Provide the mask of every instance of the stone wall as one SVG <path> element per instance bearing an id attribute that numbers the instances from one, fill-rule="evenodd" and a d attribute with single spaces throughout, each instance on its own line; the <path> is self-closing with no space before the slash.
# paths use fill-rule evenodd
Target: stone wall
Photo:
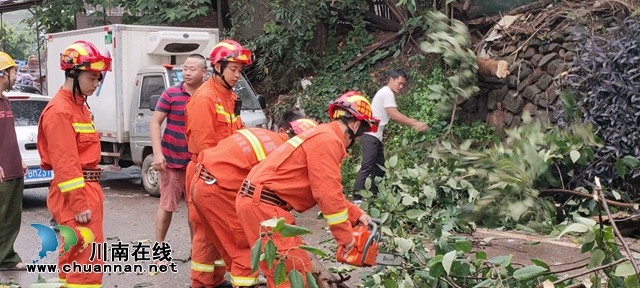
<path id="1" fill-rule="evenodd" d="M 490 35 L 491 29 L 481 42 L 484 51 L 477 52 L 479 56 L 485 55 L 494 60 L 506 60 L 509 64 L 509 76 L 501 79 L 493 77 L 479 76 L 478 86 L 481 91 L 464 103 L 459 103 L 462 109 L 460 117 L 467 121 L 484 121 L 492 125 L 499 131 L 519 125 L 522 113 L 528 113 L 534 118 L 545 124 L 555 124 L 553 113 L 559 97 L 559 80 L 567 70 L 568 65 L 576 55 L 575 51 L 579 35 L 588 31 L 584 25 L 573 23 L 563 18 L 547 19 L 548 15 L 544 10 L 539 13 L 518 14 L 515 21 L 497 34 Z"/>

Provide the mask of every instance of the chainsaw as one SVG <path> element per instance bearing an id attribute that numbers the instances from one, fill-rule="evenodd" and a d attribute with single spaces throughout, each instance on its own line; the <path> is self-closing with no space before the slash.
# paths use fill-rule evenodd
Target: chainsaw
<path id="1" fill-rule="evenodd" d="M 367 267 L 376 265 L 399 266 L 403 264 L 403 259 L 401 255 L 379 251 L 379 243 L 382 238 L 380 231 L 378 228 L 382 221 L 374 217 L 367 228 L 361 225 L 354 227 L 353 232 L 355 243 L 350 253 L 345 257 L 343 256 L 344 246 L 339 246 L 337 252 L 337 260 L 343 263 L 363 267 Z"/>

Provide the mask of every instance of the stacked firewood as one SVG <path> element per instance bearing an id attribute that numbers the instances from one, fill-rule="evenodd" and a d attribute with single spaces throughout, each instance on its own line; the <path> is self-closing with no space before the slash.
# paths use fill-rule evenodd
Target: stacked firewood
<path id="1" fill-rule="evenodd" d="M 485 121 L 495 127 L 498 131 L 519 125 L 522 121 L 521 114 L 527 113 L 544 124 L 555 124 L 553 114 L 560 91 L 561 79 L 566 73 L 570 63 L 576 55 L 576 46 L 584 33 L 591 33 L 590 27 L 584 24 L 585 18 L 590 17 L 594 7 L 582 2 L 563 1 L 555 4 L 550 1 L 539 1 L 515 9 L 507 14 L 469 20 L 468 24 L 472 35 L 476 37 L 476 51 L 479 57 L 478 65 L 481 73 L 478 84 L 480 91 L 474 98 L 462 104 L 462 116 L 471 121 L 476 120 Z M 504 77 L 495 72 L 496 61 L 505 61 L 508 65 L 508 74 Z M 487 65 L 494 65 L 489 68 L 482 69 Z"/>

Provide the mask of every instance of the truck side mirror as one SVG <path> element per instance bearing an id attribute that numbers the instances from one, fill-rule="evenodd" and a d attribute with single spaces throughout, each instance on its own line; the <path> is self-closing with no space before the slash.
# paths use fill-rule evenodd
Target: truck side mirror
<path id="1" fill-rule="evenodd" d="M 154 111 L 158 101 L 159 101 L 160 97 L 160 95 L 152 95 L 151 97 L 150 95 L 149 106 L 149 110 Z"/>
<path id="2" fill-rule="evenodd" d="M 262 95 L 258 95 L 257 98 L 260 106 L 262 110 L 266 109 L 266 98 Z"/>

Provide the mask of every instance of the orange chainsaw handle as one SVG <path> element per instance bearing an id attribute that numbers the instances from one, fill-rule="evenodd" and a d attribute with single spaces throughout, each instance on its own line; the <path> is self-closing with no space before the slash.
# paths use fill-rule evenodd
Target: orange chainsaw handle
<path id="1" fill-rule="evenodd" d="M 363 253 L 362 260 L 364 263 L 365 258 L 372 243 L 377 242 L 379 241 L 381 237 L 380 233 L 378 233 L 378 228 L 380 224 L 381 226 L 382 220 L 378 218 L 372 218 L 370 222 L 369 223 L 370 228 L 371 226 L 370 233 L 370 234 L 363 249 Z"/>

